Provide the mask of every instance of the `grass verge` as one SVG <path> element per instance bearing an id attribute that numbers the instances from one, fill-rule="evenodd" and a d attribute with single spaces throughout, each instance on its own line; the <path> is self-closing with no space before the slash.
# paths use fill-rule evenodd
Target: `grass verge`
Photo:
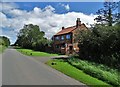
<path id="1" fill-rule="evenodd" d="M 21 52 L 23 54 L 30 56 L 58 56 L 58 54 L 54 54 L 43 52 L 35 51 L 28 49 L 24 49 L 20 48 L 22 49 L 17 49 L 17 51 Z"/>
<path id="2" fill-rule="evenodd" d="M 120 85 L 119 79 L 120 71 L 119 73 L 117 69 L 112 69 L 104 65 L 100 64 L 96 64 L 96 63 L 83 60 L 81 60 L 77 58 L 71 58 L 67 60 L 69 61 L 68 62 L 75 67 L 85 72 L 85 73 L 90 75 L 103 81 L 116 87 Z"/>
<path id="3" fill-rule="evenodd" d="M 97 78 L 92 77 L 89 75 L 80 70 L 69 64 L 69 63 L 62 60 L 54 59 L 55 60 L 51 60 L 46 63 L 48 65 L 54 68 L 67 75 L 85 84 L 90 86 L 94 87 L 98 86 L 97 87 L 99 86 L 100 87 L 106 86 L 104 87 L 110 87 L 112 86 L 102 81 L 97 79 Z"/>

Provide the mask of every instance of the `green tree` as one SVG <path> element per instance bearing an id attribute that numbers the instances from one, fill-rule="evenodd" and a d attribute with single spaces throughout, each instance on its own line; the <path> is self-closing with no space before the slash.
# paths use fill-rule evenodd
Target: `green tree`
<path id="1" fill-rule="evenodd" d="M 9 38 L 8 38 L 4 36 L 0 36 L 0 45 L 9 46 L 10 45 L 10 41 Z"/>
<path id="2" fill-rule="evenodd" d="M 106 23 L 110 26 L 112 26 L 112 24 L 116 22 L 118 20 L 119 16 L 119 14 L 117 13 L 115 13 L 115 11 L 118 7 L 118 3 L 116 2 L 104 2 L 104 8 L 99 9 L 96 13 L 100 16 L 98 16 L 94 19 L 98 21 L 96 22 L 102 23 Z"/>
<path id="3" fill-rule="evenodd" d="M 0 37 L 0 45 L 4 45 L 5 44 L 4 40 Z"/>
<path id="4" fill-rule="evenodd" d="M 16 40 L 15 44 L 24 48 L 27 48 L 37 50 L 42 50 L 43 52 L 44 48 L 45 44 L 46 46 L 47 40 L 44 36 L 45 36 L 45 33 L 42 31 L 40 31 L 39 26 L 31 24 L 28 25 L 26 25 L 23 27 L 24 28 L 20 30 L 17 37 L 18 37 L 17 42 Z"/>
<path id="5" fill-rule="evenodd" d="M 82 31 L 80 31 L 78 36 L 77 37 L 78 42 L 79 40 L 79 45 L 78 45 L 80 49 L 79 54 L 79 55 L 81 59 L 84 59 L 92 61 L 99 63 L 102 63 L 112 67 L 118 68 L 120 65 L 120 63 L 117 61 L 120 60 L 120 31 L 119 26 L 115 25 L 116 26 L 110 26 L 96 25 L 92 30 Z"/>

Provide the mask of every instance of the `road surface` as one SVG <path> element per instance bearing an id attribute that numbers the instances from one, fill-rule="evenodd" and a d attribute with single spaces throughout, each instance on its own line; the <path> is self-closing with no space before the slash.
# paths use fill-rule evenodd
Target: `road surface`
<path id="1" fill-rule="evenodd" d="M 54 69 L 53 69 L 50 67 L 41 62 L 38 61 L 31 57 L 24 55 L 20 53 L 14 49 L 8 49 L 3 53 L 2 58 L 2 84 L 5 85 L 85 85 L 69 77 Z"/>

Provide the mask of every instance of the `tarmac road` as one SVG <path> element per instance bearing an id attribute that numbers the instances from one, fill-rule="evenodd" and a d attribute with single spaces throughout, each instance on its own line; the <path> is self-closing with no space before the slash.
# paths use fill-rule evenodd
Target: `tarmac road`
<path id="1" fill-rule="evenodd" d="M 2 84 L 5 85 L 84 85 L 84 84 L 79 82 L 79 81 L 73 79 L 50 67 L 41 62 L 40 62 L 29 56 L 24 55 L 15 50 L 16 49 L 8 48 L 10 49 L 6 49 L 4 53 L 2 55 Z"/>

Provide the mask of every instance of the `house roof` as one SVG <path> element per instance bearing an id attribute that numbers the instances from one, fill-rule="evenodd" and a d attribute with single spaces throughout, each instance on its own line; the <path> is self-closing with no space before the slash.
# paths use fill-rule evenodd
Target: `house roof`
<path id="1" fill-rule="evenodd" d="M 53 36 L 65 34 L 69 33 L 78 28 L 82 28 L 80 29 L 85 28 L 87 28 L 84 23 L 82 25 L 80 19 L 81 18 L 77 18 L 76 23 L 76 25 L 71 27 L 67 27 L 67 28 L 62 27 L 62 30 L 60 31 L 56 34 Z"/>
<path id="2" fill-rule="evenodd" d="M 76 29 L 76 26 L 71 26 L 73 27 L 68 27 L 63 29 L 56 34 L 54 35 L 60 35 L 69 33 Z"/>
<path id="3" fill-rule="evenodd" d="M 75 26 L 71 26 L 73 27 L 68 27 L 63 29 L 53 36 L 59 35 L 66 34 L 71 32 L 76 29 L 78 28 Z M 80 25 L 77 27 L 81 28 L 85 27 L 87 30 L 87 28 L 84 23 Z"/>

